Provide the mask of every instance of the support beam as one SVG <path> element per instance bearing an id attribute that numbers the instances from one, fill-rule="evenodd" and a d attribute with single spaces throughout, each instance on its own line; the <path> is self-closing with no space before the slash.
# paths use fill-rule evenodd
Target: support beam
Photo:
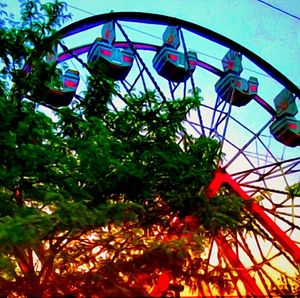
<path id="1" fill-rule="evenodd" d="M 286 251 L 291 255 L 296 263 L 300 263 L 300 247 L 297 246 L 295 242 L 288 237 L 285 232 L 281 230 L 279 226 L 268 216 L 260 205 L 252 199 L 230 175 L 226 172 L 222 170 L 217 170 L 214 175 L 214 177 L 210 184 L 208 188 L 207 195 L 209 199 L 215 196 L 220 188 L 224 185 L 228 185 L 233 191 L 237 195 L 247 201 L 246 209 L 251 212 L 260 223 L 271 235 L 284 249 Z"/>
<path id="2" fill-rule="evenodd" d="M 261 290 L 257 285 L 255 281 L 250 275 L 248 271 L 230 246 L 227 241 L 226 238 L 221 235 L 215 239 L 219 249 L 220 250 L 222 251 L 223 255 L 237 272 L 240 280 L 242 281 L 247 292 L 247 295 L 250 295 L 258 297 L 263 297 L 265 296 Z"/>

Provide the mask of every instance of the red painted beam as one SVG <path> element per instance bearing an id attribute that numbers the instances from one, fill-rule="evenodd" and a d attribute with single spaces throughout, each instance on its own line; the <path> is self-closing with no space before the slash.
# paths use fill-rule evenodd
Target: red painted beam
<path id="1" fill-rule="evenodd" d="M 229 174 L 222 170 L 217 170 L 208 188 L 207 195 L 208 198 L 213 198 L 223 185 L 228 185 L 233 191 L 237 195 L 247 201 L 246 207 L 269 232 L 295 260 L 296 262 L 300 262 L 300 249 L 274 222 L 264 211 L 260 205 L 251 199 L 251 198 Z M 257 285 L 255 281 L 251 276 L 227 241 L 226 238 L 221 235 L 215 239 L 219 248 L 222 252 L 224 256 L 232 266 L 234 268 L 236 268 L 240 279 L 243 283 L 248 294 L 260 297 L 264 295 L 261 290 Z M 150 294 L 150 297 L 160 297 L 168 288 L 169 284 L 172 279 L 172 274 L 167 271 L 163 271 L 156 284 Z M 193 217 L 187 217 L 186 220 L 192 221 Z"/>
<path id="2" fill-rule="evenodd" d="M 216 195 L 221 186 L 225 185 L 229 185 L 234 192 L 240 197 L 246 201 L 250 201 L 246 205 L 247 210 L 251 212 L 261 224 L 272 236 L 293 258 L 296 263 L 300 263 L 300 247 L 297 246 L 295 242 L 288 237 L 285 232 L 281 230 L 275 222 L 268 216 L 260 205 L 252 199 L 229 174 L 222 170 L 216 170 L 214 177 L 209 186 L 207 194 L 208 198 L 211 198 Z"/>
<path id="3" fill-rule="evenodd" d="M 161 275 L 160 275 L 156 284 L 150 294 L 150 297 L 162 297 L 164 293 L 168 290 L 169 285 L 172 278 L 172 276 L 171 272 L 167 271 L 163 271 Z"/>
<path id="4" fill-rule="evenodd" d="M 230 263 L 232 266 L 237 271 L 239 278 L 243 283 L 247 292 L 247 295 L 251 295 L 259 297 L 264 297 L 264 295 L 260 288 L 257 285 L 255 281 L 250 275 L 248 271 L 244 266 L 228 243 L 228 242 L 225 237 L 221 236 L 215 238 L 215 240 L 219 248 L 222 252 L 223 254 Z"/>

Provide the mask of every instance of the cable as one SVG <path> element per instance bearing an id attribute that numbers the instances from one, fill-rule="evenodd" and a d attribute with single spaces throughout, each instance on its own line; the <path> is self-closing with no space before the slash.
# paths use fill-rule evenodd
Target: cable
<path id="1" fill-rule="evenodd" d="M 262 2 L 261 3 L 266 5 L 276 10 L 280 11 L 280 12 L 285 14 L 298 20 L 300 20 L 300 17 L 299 17 L 288 12 L 273 5 L 262 0 L 257 0 L 258 2 Z"/>
<path id="2" fill-rule="evenodd" d="M 96 15 L 90 12 L 79 8 L 69 4 L 67 4 L 67 6 L 80 11 L 88 14 L 92 16 L 94 16 Z"/>

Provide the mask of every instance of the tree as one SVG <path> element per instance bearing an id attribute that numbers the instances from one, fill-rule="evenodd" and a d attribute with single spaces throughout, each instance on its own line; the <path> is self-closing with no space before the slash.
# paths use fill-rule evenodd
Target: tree
<path id="1" fill-rule="evenodd" d="M 56 0 L 42 5 L 39 0 L 23 0 L 21 4 L 21 23 L 12 27 L 8 25 L 9 19 L 2 3 L 0 36 L 1 42 L 0 57 L 1 61 L 0 102 L 1 125 L 0 130 L 0 286 L 2 295 L 15 294 L 30 297 L 48 297 L 84 294 L 88 297 L 98 293 L 103 297 L 146 296 L 161 271 L 170 272 L 179 280 L 183 280 L 192 287 L 197 287 L 196 279 L 202 260 L 200 254 L 205 245 L 205 239 L 220 228 L 235 227 L 239 224 L 239 211 L 243 202 L 225 191 L 212 203 L 205 197 L 205 191 L 221 157 L 218 141 L 203 137 L 196 139 L 186 133 L 182 122 L 189 111 L 200 104 L 199 93 L 183 99 L 162 101 L 154 91 L 148 91 L 143 94 L 125 96 L 126 107 L 122 110 L 110 109 L 112 96 L 117 95 L 117 86 L 100 63 L 89 65 L 90 77 L 84 98 L 68 108 L 52 108 L 55 112 L 55 120 L 40 111 L 39 104 L 47 105 L 44 100 L 48 88 L 59 88 L 60 79 L 56 64 L 47 62 L 45 58 L 53 49 L 59 38 L 55 30 L 70 16 L 66 14 L 66 4 Z M 224 199 L 232 202 L 229 208 L 224 208 Z M 198 221 L 193 223 L 187 220 L 192 214 Z M 182 137 L 180 142 L 178 131 Z"/>

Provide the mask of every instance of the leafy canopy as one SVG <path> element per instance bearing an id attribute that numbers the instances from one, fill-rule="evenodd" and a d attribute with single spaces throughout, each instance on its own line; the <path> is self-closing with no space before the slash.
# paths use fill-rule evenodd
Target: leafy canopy
<path id="1" fill-rule="evenodd" d="M 195 279 L 201 267 L 200 255 L 205 245 L 205 239 L 221 228 L 236 228 L 239 224 L 239 211 L 242 205 L 241 200 L 228 194 L 220 195 L 213 203 L 206 198 L 205 191 L 221 156 L 219 145 L 216 140 L 203 137 L 197 139 L 187 133 L 183 123 L 187 113 L 201 104 L 199 94 L 184 98 L 164 101 L 153 91 L 136 94 L 127 94 L 122 99 L 126 104 L 122 110 L 114 106 L 113 98 L 119 95 L 116 83 L 106 75 L 102 64 L 96 63 L 89 66 L 90 75 L 84 97 L 67 108 L 52 108 L 55 112 L 55 118 L 40 111 L 40 104 L 45 105 L 44 99 L 49 86 L 59 87 L 59 74 L 56 63 L 48 63 L 44 58 L 52 52 L 59 37 L 56 31 L 71 16 L 66 13 L 66 3 L 57 0 L 44 4 L 37 0 L 20 1 L 21 23 L 14 22 L 6 12 L 4 4 L 1 4 L 0 53 L 1 68 L 0 81 L 0 287 L 4 294 L 15 293 L 36 297 L 84 293 L 88 296 L 98 292 L 104 297 L 117 295 L 128 296 L 145 295 L 162 270 L 171 270 L 174 276 L 182 279 L 191 286 L 195 285 Z M 191 215 L 196 215 L 198 229 L 193 229 L 193 237 L 178 237 L 192 229 L 188 221 L 177 224 L 178 220 L 186 218 Z M 230 198 L 231 208 L 224 207 L 224 202 Z"/>

